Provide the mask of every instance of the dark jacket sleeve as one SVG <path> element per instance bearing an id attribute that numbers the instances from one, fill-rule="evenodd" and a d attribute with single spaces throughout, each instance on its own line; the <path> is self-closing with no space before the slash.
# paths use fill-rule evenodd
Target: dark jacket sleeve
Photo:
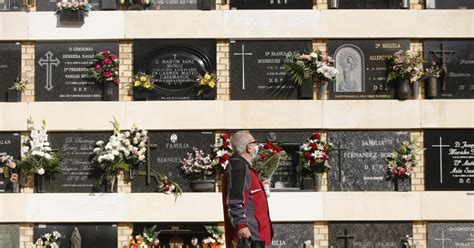
<path id="1" fill-rule="evenodd" d="M 244 161 L 233 157 L 230 161 L 230 169 L 228 174 L 227 172 L 228 192 L 228 198 L 227 203 L 229 211 L 229 216 L 232 224 L 235 229 L 240 229 L 247 226 L 248 224 L 245 211 L 245 205 L 247 202 L 248 196 L 246 192 L 250 188 L 248 177 L 248 169 Z"/>

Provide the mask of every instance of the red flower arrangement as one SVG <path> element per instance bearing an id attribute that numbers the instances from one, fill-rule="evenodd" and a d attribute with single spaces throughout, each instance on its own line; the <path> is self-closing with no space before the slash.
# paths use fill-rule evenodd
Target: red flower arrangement
<path id="1" fill-rule="evenodd" d="M 329 158 L 329 154 L 332 149 L 332 145 L 328 143 L 321 141 L 321 135 L 318 133 L 313 133 L 311 137 L 300 147 L 300 151 L 302 164 L 303 167 L 314 172 L 324 172 L 326 168 L 330 168 L 328 167 L 326 162 Z"/>
<path id="2" fill-rule="evenodd" d="M 218 168 L 224 170 L 229 162 L 229 160 L 233 153 L 230 143 L 230 135 L 226 133 L 224 133 L 218 137 L 217 141 L 213 146 L 213 151 L 211 154 L 211 158 L 214 165 L 216 169 Z"/>
<path id="3" fill-rule="evenodd" d="M 97 82 L 101 83 L 112 82 L 118 85 L 120 81 L 119 78 L 119 56 L 107 50 L 102 50 L 95 55 L 95 61 L 93 67 L 89 69 L 89 74 L 96 79 Z"/>
<path id="4" fill-rule="evenodd" d="M 253 168 L 259 175 L 261 179 L 265 180 L 269 180 L 274 173 L 278 168 L 281 155 L 284 153 L 283 149 L 278 146 L 272 142 L 269 141 L 264 144 L 259 144 L 259 151 L 256 159 L 255 157 Z"/>

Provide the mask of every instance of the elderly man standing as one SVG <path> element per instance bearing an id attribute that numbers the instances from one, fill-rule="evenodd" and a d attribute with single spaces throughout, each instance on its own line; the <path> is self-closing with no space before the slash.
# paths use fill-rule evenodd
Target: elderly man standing
<path id="1" fill-rule="evenodd" d="M 258 146 L 256 141 L 252 135 L 247 131 L 238 131 L 231 138 L 231 144 L 234 154 L 224 172 L 222 193 L 223 201 L 225 229 L 226 247 L 231 248 L 235 248 L 240 241 L 247 240 L 252 240 L 252 248 L 265 247 L 270 247 L 273 235 L 273 231 L 269 214 L 268 204 L 262 183 L 257 174 L 252 168 L 252 164 L 258 153 Z"/>

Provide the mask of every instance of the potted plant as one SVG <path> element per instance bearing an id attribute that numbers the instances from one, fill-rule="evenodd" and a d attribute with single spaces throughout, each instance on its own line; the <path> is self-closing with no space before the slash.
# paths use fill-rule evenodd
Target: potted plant
<path id="1" fill-rule="evenodd" d="M 224 233 L 219 227 L 215 226 L 205 226 L 206 232 L 207 230 L 208 236 L 204 239 L 202 241 L 202 248 L 221 248 L 225 247 L 224 234 Z"/>
<path id="2" fill-rule="evenodd" d="M 394 190 L 397 191 L 399 190 L 399 181 L 411 178 L 411 173 L 418 162 L 416 156 L 416 147 L 411 143 L 407 141 L 403 141 L 399 148 L 394 151 L 391 156 L 385 159 L 387 163 L 386 174 L 386 179 L 391 180 L 394 186 Z"/>
<path id="3" fill-rule="evenodd" d="M 335 82 L 338 71 L 333 65 L 333 59 L 329 56 L 323 56 L 320 50 L 315 50 L 309 53 L 291 52 L 287 53 L 285 61 L 285 69 L 292 80 L 299 86 L 298 89 L 299 98 L 306 99 L 313 99 L 313 77 L 319 82 L 319 99 L 323 99 L 326 93 L 328 82 Z"/>
<path id="4" fill-rule="evenodd" d="M 265 192 L 268 198 L 270 195 L 271 178 L 278 168 L 279 166 L 280 158 L 286 153 L 282 149 L 271 141 L 269 141 L 264 144 L 259 144 L 258 154 L 254 162 L 253 167 L 256 172 L 263 183 Z"/>
<path id="5" fill-rule="evenodd" d="M 59 21 L 64 24 L 84 24 L 84 16 L 87 16 L 90 11 L 91 11 L 92 7 L 87 1 L 74 1 L 68 2 L 67 0 L 63 0 L 57 3 L 56 14 L 59 15 Z"/>
<path id="6" fill-rule="evenodd" d="M 7 101 L 10 102 L 21 102 L 21 96 L 22 92 L 24 92 L 26 88 L 26 86 L 28 82 L 27 80 L 23 80 L 21 81 L 17 79 L 17 80 L 12 87 L 8 89 L 7 94 Z"/>
<path id="7" fill-rule="evenodd" d="M 104 141 L 100 140 L 96 142 L 96 146 L 93 151 L 93 156 L 92 160 L 94 164 L 99 171 L 100 175 L 96 183 L 96 189 L 99 190 L 102 186 L 106 185 L 106 192 L 116 192 L 116 185 L 117 179 L 120 174 L 129 170 L 129 164 L 125 161 L 126 159 L 124 155 L 128 150 L 129 146 L 125 146 L 124 135 L 120 133 L 118 122 L 114 119 L 113 123 L 114 127 L 114 133 L 109 138 L 109 139 L 106 145 Z M 142 152 L 146 151 L 146 147 L 142 147 Z"/>
<path id="8" fill-rule="evenodd" d="M 426 82 L 425 93 L 427 98 L 432 98 L 437 97 L 438 93 L 438 80 L 441 76 L 442 70 L 439 64 L 436 60 L 432 60 L 434 61 L 431 61 L 431 65 L 429 69 L 428 67 L 425 72 L 426 76 Z"/>
<path id="9" fill-rule="evenodd" d="M 225 169 L 229 162 L 230 158 L 233 154 L 230 143 L 230 135 L 226 133 L 222 134 L 218 137 L 216 142 L 213 146 L 213 150 L 211 154 L 211 158 L 215 168 L 218 173 L 222 173 Z"/>
<path id="10" fill-rule="evenodd" d="M 89 73 L 97 82 L 103 86 L 103 101 L 112 101 L 118 99 L 118 93 L 117 88 L 120 82 L 119 75 L 119 58 L 117 54 L 112 53 L 108 50 L 102 50 L 95 55 L 94 62 L 93 66 L 89 69 Z"/>
<path id="11" fill-rule="evenodd" d="M 203 75 L 198 75 L 197 79 L 196 79 L 198 83 L 198 89 L 197 96 L 202 96 L 200 97 L 204 100 L 215 100 L 217 92 L 216 87 L 218 80 L 217 75 L 214 73 L 205 72 L 205 74 Z"/>
<path id="12" fill-rule="evenodd" d="M 22 157 L 18 164 L 19 164 L 20 181 L 21 185 L 25 185 L 28 176 L 36 176 L 36 192 L 43 193 L 44 191 L 44 175 L 47 174 L 51 178 L 53 174 L 58 172 L 61 164 L 64 158 L 62 154 L 58 152 L 53 152 L 50 145 L 46 128 L 46 124 L 44 120 L 43 121 L 41 129 L 36 129 L 33 121 L 30 116 L 28 120 L 28 128 L 30 131 L 29 137 L 24 141 L 24 145 L 22 151 Z"/>
<path id="13" fill-rule="evenodd" d="M 399 50 L 392 55 L 389 59 L 390 66 L 389 67 L 389 72 L 387 80 L 388 82 L 398 80 L 398 96 L 400 100 L 404 100 L 408 99 L 412 95 L 413 99 L 418 99 L 419 89 L 419 81 L 423 78 L 424 74 L 423 67 L 423 59 L 421 53 L 414 52 L 410 50 Z M 410 88 L 410 82 L 413 85 Z"/>
<path id="14" fill-rule="evenodd" d="M 4 178 L 8 179 L 8 182 L 6 186 L 7 189 L 11 189 L 12 193 L 19 193 L 19 168 L 17 168 L 17 165 L 12 156 L 11 156 L 7 154 L 0 157 L 0 164 L 3 168 L 2 167 L 2 172 L 4 176 Z"/>
<path id="15" fill-rule="evenodd" d="M 188 153 L 187 152 L 187 157 L 181 160 L 180 163 L 181 172 L 186 178 L 190 180 L 190 185 L 192 190 L 196 192 L 215 192 L 215 181 L 213 177 L 212 177 L 215 171 L 215 168 L 209 155 L 204 153 L 203 151 L 193 147 L 193 151 Z"/>
<path id="16" fill-rule="evenodd" d="M 312 172 L 314 176 L 314 188 L 317 192 L 321 190 L 322 178 L 323 174 L 330 168 L 327 162 L 329 158 L 329 154 L 332 149 L 332 145 L 329 143 L 321 140 L 321 134 L 317 133 L 313 133 L 310 138 L 306 139 L 308 140 L 300 146 L 300 156 L 301 166 L 308 171 Z"/>
<path id="17" fill-rule="evenodd" d="M 138 72 L 133 78 L 134 98 L 135 101 L 144 101 L 148 100 L 149 92 L 153 90 L 155 87 L 154 80 L 152 76 L 142 72 Z"/>
<path id="18" fill-rule="evenodd" d="M 61 240 L 63 237 L 64 236 L 60 233 L 56 231 L 51 232 L 53 233 L 48 233 L 41 236 L 42 237 L 38 239 L 32 247 L 39 248 L 59 248 L 61 244 L 60 238 Z"/>

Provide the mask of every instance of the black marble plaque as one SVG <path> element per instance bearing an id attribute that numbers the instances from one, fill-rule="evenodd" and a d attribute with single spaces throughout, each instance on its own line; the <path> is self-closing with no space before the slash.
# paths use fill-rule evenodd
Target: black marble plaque
<path id="1" fill-rule="evenodd" d="M 35 224 L 34 229 L 34 239 L 35 241 L 43 235 L 47 233 L 51 234 L 54 230 L 60 232 L 62 236 L 60 248 L 67 248 L 71 247 L 71 236 L 73 232 L 75 227 L 77 227 L 79 231 L 81 238 L 81 247 L 100 248 L 114 248 L 118 247 L 118 243 L 117 224 L 108 224 L 104 223 L 98 224 L 71 223 L 65 224 L 58 224 L 55 223 L 51 224 Z"/>
<path id="2" fill-rule="evenodd" d="M 388 68 L 389 64 L 387 60 L 393 53 L 399 50 L 410 48 L 410 43 L 408 39 L 400 39 L 396 40 L 329 40 L 328 45 L 329 53 L 334 59 L 334 66 L 338 69 L 339 73 L 336 78 L 336 83 L 328 86 L 330 94 L 329 95 L 330 99 L 393 99 L 394 95 L 393 84 L 387 83 Z"/>
<path id="3" fill-rule="evenodd" d="M 88 42 L 37 42 L 35 56 L 35 101 L 102 101 L 102 86 L 95 82 L 95 80 L 88 75 L 88 68 L 93 64 L 95 54 L 101 50 L 108 50 L 118 55 L 118 42 L 97 42 L 92 41 Z"/>
<path id="4" fill-rule="evenodd" d="M 429 9 L 474 9 L 474 1 L 470 0 L 426 0 L 426 8 Z"/>
<path id="5" fill-rule="evenodd" d="M 208 9 L 202 5 L 207 1 L 199 0 L 156 0 L 154 4 L 150 7 L 151 9 L 168 10 L 195 10 Z M 209 9 L 215 9 L 216 4 L 216 0 L 211 0 L 211 8 Z"/>
<path id="6" fill-rule="evenodd" d="M 312 44 L 310 40 L 291 41 L 287 40 L 285 41 L 281 40 L 279 41 L 231 41 L 230 48 L 230 91 L 232 100 L 260 100 L 283 99 L 297 99 L 297 91 L 294 83 L 286 75 L 286 71 L 284 65 L 286 54 L 289 52 L 300 51 L 310 51 Z"/>
<path id="7" fill-rule="evenodd" d="M 402 4 L 401 6 L 402 1 L 400 0 L 339 0 L 339 9 L 398 9 L 402 8 Z"/>
<path id="8" fill-rule="evenodd" d="M 447 72 L 446 76 L 442 76 L 438 81 L 438 98 L 447 99 L 474 99 L 474 39 L 469 40 L 428 40 L 424 41 L 424 59 L 428 61 L 437 60 L 446 62 Z"/>
<path id="9" fill-rule="evenodd" d="M 159 232 L 158 238 L 160 241 L 160 247 L 192 247 L 191 242 L 192 238 L 196 237 L 201 245 L 202 240 L 208 237 L 208 234 L 204 226 L 209 225 L 216 225 L 216 223 L 141 223 L 139 224 L 134 224 L 133 233 L 134 235 L 138 235 L 143 233 L 144 228 L 150 228 L 156 225 L 157 227 L 157 232 Z"/>
<path id="10" fill-rule="evenodd" d="M 155 79 L 155 89 L 149 93 L 148 100 L 193 100 L 197 99 L 197 84 L 196 79 L 198 75 L 206 72 L 215 72 L 216 68 L 216 40 L 136 40 L 134 43 L 134 67 L 135 73 L 142 72 L 152 75 Z"/>
<path id="11" fill-rule="evenodd" d="M 428 247 L 433 248 L 446 248 L 450 247 L 457 248 L 474 248 L 474 222 L 431 222 L 427 224 L 428 232 Z"/>
<path id="12" fill-rule="evenodd" d="M 8 88 L 12 87 L 17 80 L 17 79 L 21 79 L 21 46 L 20 42 L 0 42 L 0 102 L 5 102 L 7 99 L 7 92 Z"/>
<path id="13" fill-rule="evenodd" d="M 7 11 L 21 11 L 22 9 L 22 1 L 20 0 L 0 0 L 0 12 Z"/>
<path id="14" fill-rule="evenodd" d="M 39 11 L 55 11 L 57 6 L 57 0 L 37 0 L 36 3 L 36 10 Z M 92 7 L 92 10 L 101 10 L 102 1 L 100 0 L 90 0 L 89 3 Z"/>
<path id="15" fill-rule="evenodd" d="M 425 186 L 426 190 L 474 190 L 474 129 L 459 129 L 457 130 L 425 130 L 424 135 L 424 144 L 426 148 L 424 153 L 425 159 Z"/>
<path id="16" fill-rule="evenodd" d="M 300 166 L 300 161 L 299 150 L 301 143 L 311 136 L 312 132 L 307 130 L 295 131 L 286 130 L 282 131 L 270 131 L 256 130 L 251 132 L 255 139 L 260 143 L 264 143 L 268 141 L 272 141 L 285 150 L 287 154 L 281 158 L 279 167 L 271 179 L 271 183 L 272 191 L 283 191 L 300 190 L 302 186 L 301 182 L 304 171 L 303 172 Z"/>
<path id="17" fill-rule="evenodd" d="M 329 164 L 331 168 L 329 171 L 329 191 L 393 191 L 395 187 L 394 183 L 385 179 L 387 164 L 384 159 L 388 157 L 401 145 L 403 141 L 410 141 L 410 133 L 407 131 L 333 131 L 328 133 L 328 140 L 334 147 L 329 160 Z M 410 180 L 399 180 L 399 190 L 407 191 L 410 190 Z"/>
<path id="18" fill-rule="evenodd" d="M 314 223 L 272 223 L 274 234 L 271 247 L 274 248 L 281 248 L 288 247 L 286 248 L 304 247 L 304 242 L 309 240 L 314 245 Z"/>
<path id="19" fill-rule="evenodd" d="M 215 143 L 215 136 L 214 132 L 208 131 L 204 132 L 194 131 L 186 131 L 168 132 L 150 131 L 149 136 L 151 145 L 157 145 L 156 149 L 151 149 L 151 163 L 152 169 L 164 176 L 168 176 L 182 187 L 183 191 L 191 191 L 189 185 L 189 181 L 180 174 L 180 160 L 187 157 L 187 153 L 192 151 L 193 147 L 196 147 L 206 153 L 210 153 L 212 147 L 209 147 Z M 132 181 L 132 192 L 155 192 L 157 189 L 156 181 L 152 178 L 150 185 L 146 185 L 145 177 L 143 175 L 144 171 L 138 174 L 143 176 L 138 176 Z"/>
<path id="20" fill-rule="evenodd" d="M 330 247 L 339 248 L 344 248 L 348 247 L 355 248 L 361 248 L 365 247 L 376 248 L 403 248 L 403 241 L 406 237 L 406 235 L 412 236 L 413 230 L 412 223 L 408 222 L 331 222 L 329 225 L 329 243 Z"/>
<path id="21" fill-rule="evenodd" d="M 20 226 L 17 224 L 0 224 L 0 247 L 5 248 L 20 248 L 20 230 L 19 232 Z"/>
<path id="22" fill-rule="evenodd" d="M 78 133 L 57 132 L 48 134 L 52 149 L 58 149 L 65 157 L 61 165 L 60 172 L 53 175 L 51 181 L 47 175 L 44 187 L 46 192 L 51 193 L 72 193 L 91 192 L 96 191 L 94 188 L 98 175 L 91 160 L 93 154 L 93 150 L 97 141 L 102 140 L 107 143 L 111 133 L 107 132 L 90 132 Z"/>
<path id="23" fill-rule="evenodd" d="M 14 160 L 20 159 L 21 149 L 21 138 L 20 133 L 14 133 L 0 132 L 0 157 L 7 155 L 13 156 Z M 5 178 L 3 172 L 3 167 L 0 167 L 0 193 L 7 192 L 11 192 L 12 188 L 12 185 L 8 178 Z"/>
<path id="24" fill-rule="evenodd" d="M 313 0 L 230 0 L 230 8 L 233 9 L 313 9 Z"/>

